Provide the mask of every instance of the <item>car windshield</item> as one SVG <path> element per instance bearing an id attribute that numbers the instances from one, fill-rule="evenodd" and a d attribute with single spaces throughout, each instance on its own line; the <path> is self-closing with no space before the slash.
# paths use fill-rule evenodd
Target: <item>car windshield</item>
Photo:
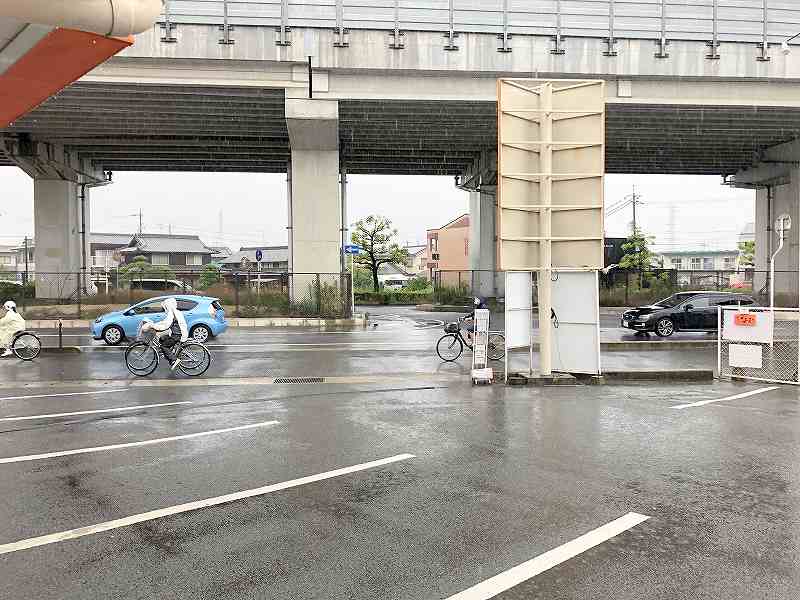
<path id="1" fill-rule="evenodd" d="M 692 296 L 691 294 L 674 294 L 674 295 L 659 301 L 653 305 L 666 308 L 673 308 Z"/>

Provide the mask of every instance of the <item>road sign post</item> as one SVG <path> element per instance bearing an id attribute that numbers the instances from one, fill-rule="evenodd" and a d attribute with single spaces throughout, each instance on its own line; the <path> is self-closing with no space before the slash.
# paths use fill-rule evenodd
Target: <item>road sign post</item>
<path id="1" fill-rule="evenodd" d="M 351 258 L 350 265 L 351 278 L 350 282 L 351 294 L 351 314 L 354 314 L 355 310 L 354 291 L 354 277 L 355 273 L 354 266 L 354 256 L 360 254 L 364 249 L 355 244 L 354 244 L 344 246 L 344 253 L 349 254 Z"/>

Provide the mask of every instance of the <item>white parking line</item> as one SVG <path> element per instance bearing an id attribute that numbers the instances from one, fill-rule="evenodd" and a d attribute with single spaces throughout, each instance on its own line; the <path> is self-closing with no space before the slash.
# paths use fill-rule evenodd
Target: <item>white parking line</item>
<path id="1" fill-rule="evenodd" d="M 131 388 L 125 388 L 121 389 L 105 390 L 68 393 L 45 394 L 35 395 L 19 396 L 0 398 L 0 401 L 11 400 L 31 399 L 53 397 L 62 397 L 86 395 L 116 393 L 128 391 Z"/>
<path id="2" fill-rule="evenodd" d="M 413 454 L 402 454 L 391 457 L 342 468 L 280 483 L 183 504 L 139 514 L 94 525 L 27 539 L 12 543 L 0 545 L 0 555 L 77 538 L 94 534 L 168 516 L 197 510 L 300 486 L 348 474 L 366 470 L 414 458 Z"/>
<path id="3" fill-rule="evenodd" d="M 121 412 L 134 411 L 142 409 L 170 406 L 192 404 L 191 400 L 178 402 L 164 403 L 115 408 L 69 412 L 26 416 L 10 417 L 6 417 L 0 418 L 0 422 L 9 421 L 18 421 L 51 418 L 102 413 Z"/>
<path id="4" fill-rule="evenodd" d="M 533 559 L 523 563 L 448 598 L 446 600 L 487 600 L 596 546 L 645 521 L 651 517 L 635 513 L 629 513 L 577 538 L 551 550 Z"/>
<path id="5" fill-rule="evenodd" d="M 773 386 L 771 387 L 763 388 L 723 398 L 700 401 L 694 403 L 684 404 L 673 406 L 670 408 L 680 410 L 688 408 L 704 406 L 709 404 L 733 400 L 744 398 L 779 389 L 779 386 Z"/>
<path id="6" fill-rule="evenodd" d="M 20 456 L 4 458 L 0 458 L 0 464 L 5 464 L 30 461 L 73 455 L 149 445 L 206 436 L 263 427 L 276 424 L 279 421 L 268 421 L 249 425 L 233 427 L 178 436 L 174 436 L 149 440 L 86 448 L 31 455 Z"/>

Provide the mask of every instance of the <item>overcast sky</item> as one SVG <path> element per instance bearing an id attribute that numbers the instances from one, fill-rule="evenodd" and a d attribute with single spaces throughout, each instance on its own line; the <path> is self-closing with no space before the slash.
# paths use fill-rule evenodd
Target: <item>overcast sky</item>
<path id="1" fill-rule="evenodd" d="M 138 225 L 138 216 L 132 216 L 142 209 L 145 232 L 166 233 L 171 225 L 173 233 L 196 233 L 208 244 L 222 243 L 235 250 L 241 245 L 285 245 L 287 212 L 285 175 L 268 174 L 134 173 L 114 172 L 114 185 L 91 191 L 91 230 L 97 232 L 134 233 Z M 608 175 L 606 179 L 606 206 L 610 207 L 630 194 L 634 184 L 643 204 L 637 208 L 637 218 L 646 233 L 655 236 L 658 249 L 731 249 L 736 247 L 737 236 L 747 222 L 753 221 L 753 191 L 736 190 L 720 185 L 720 177 Z M 349 222 L 373 213 L 390 217 L 398 230 L 400 243 L 424 242 L 426 229 L 440 226 L 469 210 L 468 194 L 456 189 L 451 177 L 371 176 L 350 175 L 349 180 Z M 33 235 L 33 181 L 16 168 L 0 167 L 0 244 L 18 243 L 24 235 Z M 632 211 L 629 207 L 606 218 L 606 233 L 610 236 L 625 236 L 629 231 Z M 222 216 L 222 236 L 220 232 L 220 212 Z"/>

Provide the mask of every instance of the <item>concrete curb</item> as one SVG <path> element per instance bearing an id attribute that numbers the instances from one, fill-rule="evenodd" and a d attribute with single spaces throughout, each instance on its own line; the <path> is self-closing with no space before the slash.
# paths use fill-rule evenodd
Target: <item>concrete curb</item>
<path id="1" fill-rule="evenodd" d="M 527 386 L 589 385 L 602 385 L 606 384 L 649 381 L 647 382 L 705 382 L 714 380 L 714 370 L 696 369 L 670 369 L 668 370 L 614 371 L 604 372 L 601 376 L 583 375 L 555 374 L 548 376 L 544 376 L 536 374 L 528 378 Z M 495 380 L 502 383 L 502 374 L 498 374 Z"/>
<path id="2" fill-rule="evenodd" d="M 592 382 L 598 384 L 607 383 L 649 381 L 670 382 L 709 382 L 714 380 L 714 371 L 709 369 L 670 369 L 668 370 L 615 371 L 604 372 L 602 376 L 592 379 L 601 380 Z"/>
<path id="3" fill-rule="evenodd" d="M 60 348 L 56 347 L 42 347 L 41 350 L 42 353 L 56 354 L 63 353 L 82 353 L 82 349 L 76 346 L 65 346 Z"/>

